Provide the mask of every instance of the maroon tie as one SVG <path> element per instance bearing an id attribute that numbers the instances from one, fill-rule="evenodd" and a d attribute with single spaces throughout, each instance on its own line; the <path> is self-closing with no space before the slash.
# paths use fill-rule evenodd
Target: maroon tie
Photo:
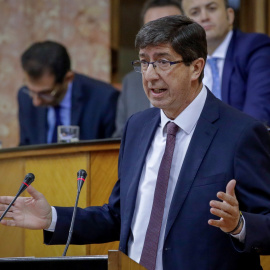
<path id="1" fill-rule="evenodd" d="M 167 190 L 170 173 L 171 165 L 175 144 L 176 134 L 179 128 L 176 124 L 172 122 L 168 122 L 167 127 L 167 137 L 165 150 L 159 169 L 154 196 L 153 204 L 150 219 L 147 230 L 144 244 L 141 256 L 140 263 L 142 265 L 149 270 L 155 270 L 156 260 L 161 226 L 162 224 L 164 209 Z"/>

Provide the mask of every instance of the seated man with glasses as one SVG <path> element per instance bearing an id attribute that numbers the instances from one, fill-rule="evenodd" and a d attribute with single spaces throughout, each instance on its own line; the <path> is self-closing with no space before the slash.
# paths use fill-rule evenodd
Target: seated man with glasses
<path id="1" fill-rule="evenodd" d="M 76 125 L 80 127 L 80 140 L 85 140 L 110 138 L 115 128 L 115 122 L 116 108 L 119 92 L 107 83 L 96 80 L 72 71 L 69 55 L 65 47 L 58 43 L 49 41 L 35 43 L 26 50 L 21 57 L 21 61 L 25 76 L 25 85 L 19 90 L 18 97 L 19 113 L 20 135 L 20 145 L 26 145 L 52 143 L 57 142 L 57 125 Z"/>

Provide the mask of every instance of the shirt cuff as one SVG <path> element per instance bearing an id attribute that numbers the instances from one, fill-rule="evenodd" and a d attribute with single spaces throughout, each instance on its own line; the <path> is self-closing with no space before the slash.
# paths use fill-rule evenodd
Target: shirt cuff
<path id="1" fill-rule="evenodd" d="M 57 219 L 57 213 L 55 207 L 51 206 L 52 214 L 52 221 L 48 229 L 45 230 L 47 231 L 54 232 L 55 230 Z"/>
<path id="2" fill-rule="evenodd" d="M 238 234 L 234 234 L 236 235 L 231 234 L 231 236 L 235 238 L 241 242 L 242 243 L 246 242 L 245 241 L 246 231 L 245 220 L 243 215 L 243 226 L 241 232 Z"/>

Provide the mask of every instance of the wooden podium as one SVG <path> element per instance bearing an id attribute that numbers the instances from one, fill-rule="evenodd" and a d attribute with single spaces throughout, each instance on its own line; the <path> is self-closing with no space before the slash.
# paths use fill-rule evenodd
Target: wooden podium
<path id="1" fill-rule="evenodd" d="M 101 205 L 107 202 L 112 189 L 117 179 L 118 157 L 120 144 L 120 140 L 106 140 L 90 141 L 67 144 L 56 144 L 13 148 L 0 150 L 0 195 L 7 195 L 14 196 L 17 192 L 26 174 L 30 172 L 35 174 L 36 178 L 32 185 L 38 190 L 43 193 L 51 205 L 60 206 L 74 206 L 76 197 L 77 187 L 77 171 L 84 168 L 88 174 L 80 195 L 79 206 L 83 208 L 92 205 Z M 43 238 L 42 231 L 34 231 L 0 226 L 0 237 L 1 241 L 0 250 L 0 257 L 48 257 L 46 258 L 61 256 L 64 250 L 65 246 L 47 246 L 43 244 Z M 114 250 L 118 249 L 118 242 L 113 243 L 85 245 L 80 246 L 70 245 L 66 256 L 108 255 L 108 250 Z M 264 270 L 270 270 L 270 256 L 261 256 L 261 264 Z M 111 255 L 116 256 L 121 263 L 125 263 L 125 257 L 118 255 Z M 27 192 L 24 192 L 24 196 L 27 196 Z M 111 268 L 114 270 L 120 268 Z"/>
<path id="2" fill-rule="evenodd" d="M 74 206 L 77 193 L 77 171 L 83 169 L 87 171 L 88 175 L 81 192 L 78 207 L 85 207 L 93 205 L 102 205 L 107 202 L 110 194 L 114 185 L 117 180 L 118 158 L 120 144 L 120 140 L 105 140 L 89 141 L 67 144 L 57 144 L 32 146 L 4 149 L 0 150 L 0 195 L 6 195 L 15 196 L 26 174 L 30 172 L 35 175 L 35 180 L 32 185 L 39 191 L 44 194 L 50 204 L 56 206 Z M 1 241 L 0 250 L 0 257 L 54 257 L 61 256 L 65 247 L 64 245 L 56 246 L 47 246 L 43 244 L 43 231 L 24 230 L 19 228 L 0 226 L 0 227 L 0 237 Z M 66 256 L 107 255 L 109 250 L 114 250 L 118 249 L 118 242 L 113 243 L 86 245 L 70 245 Z M 26 190 L 23 195 L 28 196 Z"/>
<path id="3" fill-rule="evenodd" d="M 120 251 L 109 251 L 108 256 L 87 256 L 57 257 L 35 258 L 28 257 L 24 258 L 10 258 L 0 259 L 0 269 L 10 269 L 14 268 L 19 269 L 33 269 L 46 270 L 50 269 L 65 270 L 73 269 L 80 270 L 136 270 L 146 270 L 145 268 L 134 261 Z"/>

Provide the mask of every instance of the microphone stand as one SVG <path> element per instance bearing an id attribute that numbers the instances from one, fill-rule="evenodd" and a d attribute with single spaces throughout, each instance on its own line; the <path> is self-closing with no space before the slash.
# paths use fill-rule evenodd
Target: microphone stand
<path id="1" fill-rule="evenodd" d="M 74 224 L 75 222 L 75 218 L 77 210 L 78 200 L 79 200 L 80 190 L 78 190 L 75 204 L 73 212 L 72 220 L 69 232 L 68 239 L 66 244 L 65 249 L 62 255 L 62 256 L 66 256 L 66 253 L 70 244 L 70 242 L 72 237 Z"/>
<path id="2" fill-rule="evenodd" d="M 69 231 L 68 239 L 66 244 L 65 249 L 62 255 L 62 256 L 66 256 L 66 253 L 67 251 L 72 237 L 75 220 L 77 209 L 78 202 L 81 189 L 85 181 L 87 174 L 85 170 L 79 170 L 77 174 L 77 195 L 75 204 L 72 217 L 71 225 Z"/>

